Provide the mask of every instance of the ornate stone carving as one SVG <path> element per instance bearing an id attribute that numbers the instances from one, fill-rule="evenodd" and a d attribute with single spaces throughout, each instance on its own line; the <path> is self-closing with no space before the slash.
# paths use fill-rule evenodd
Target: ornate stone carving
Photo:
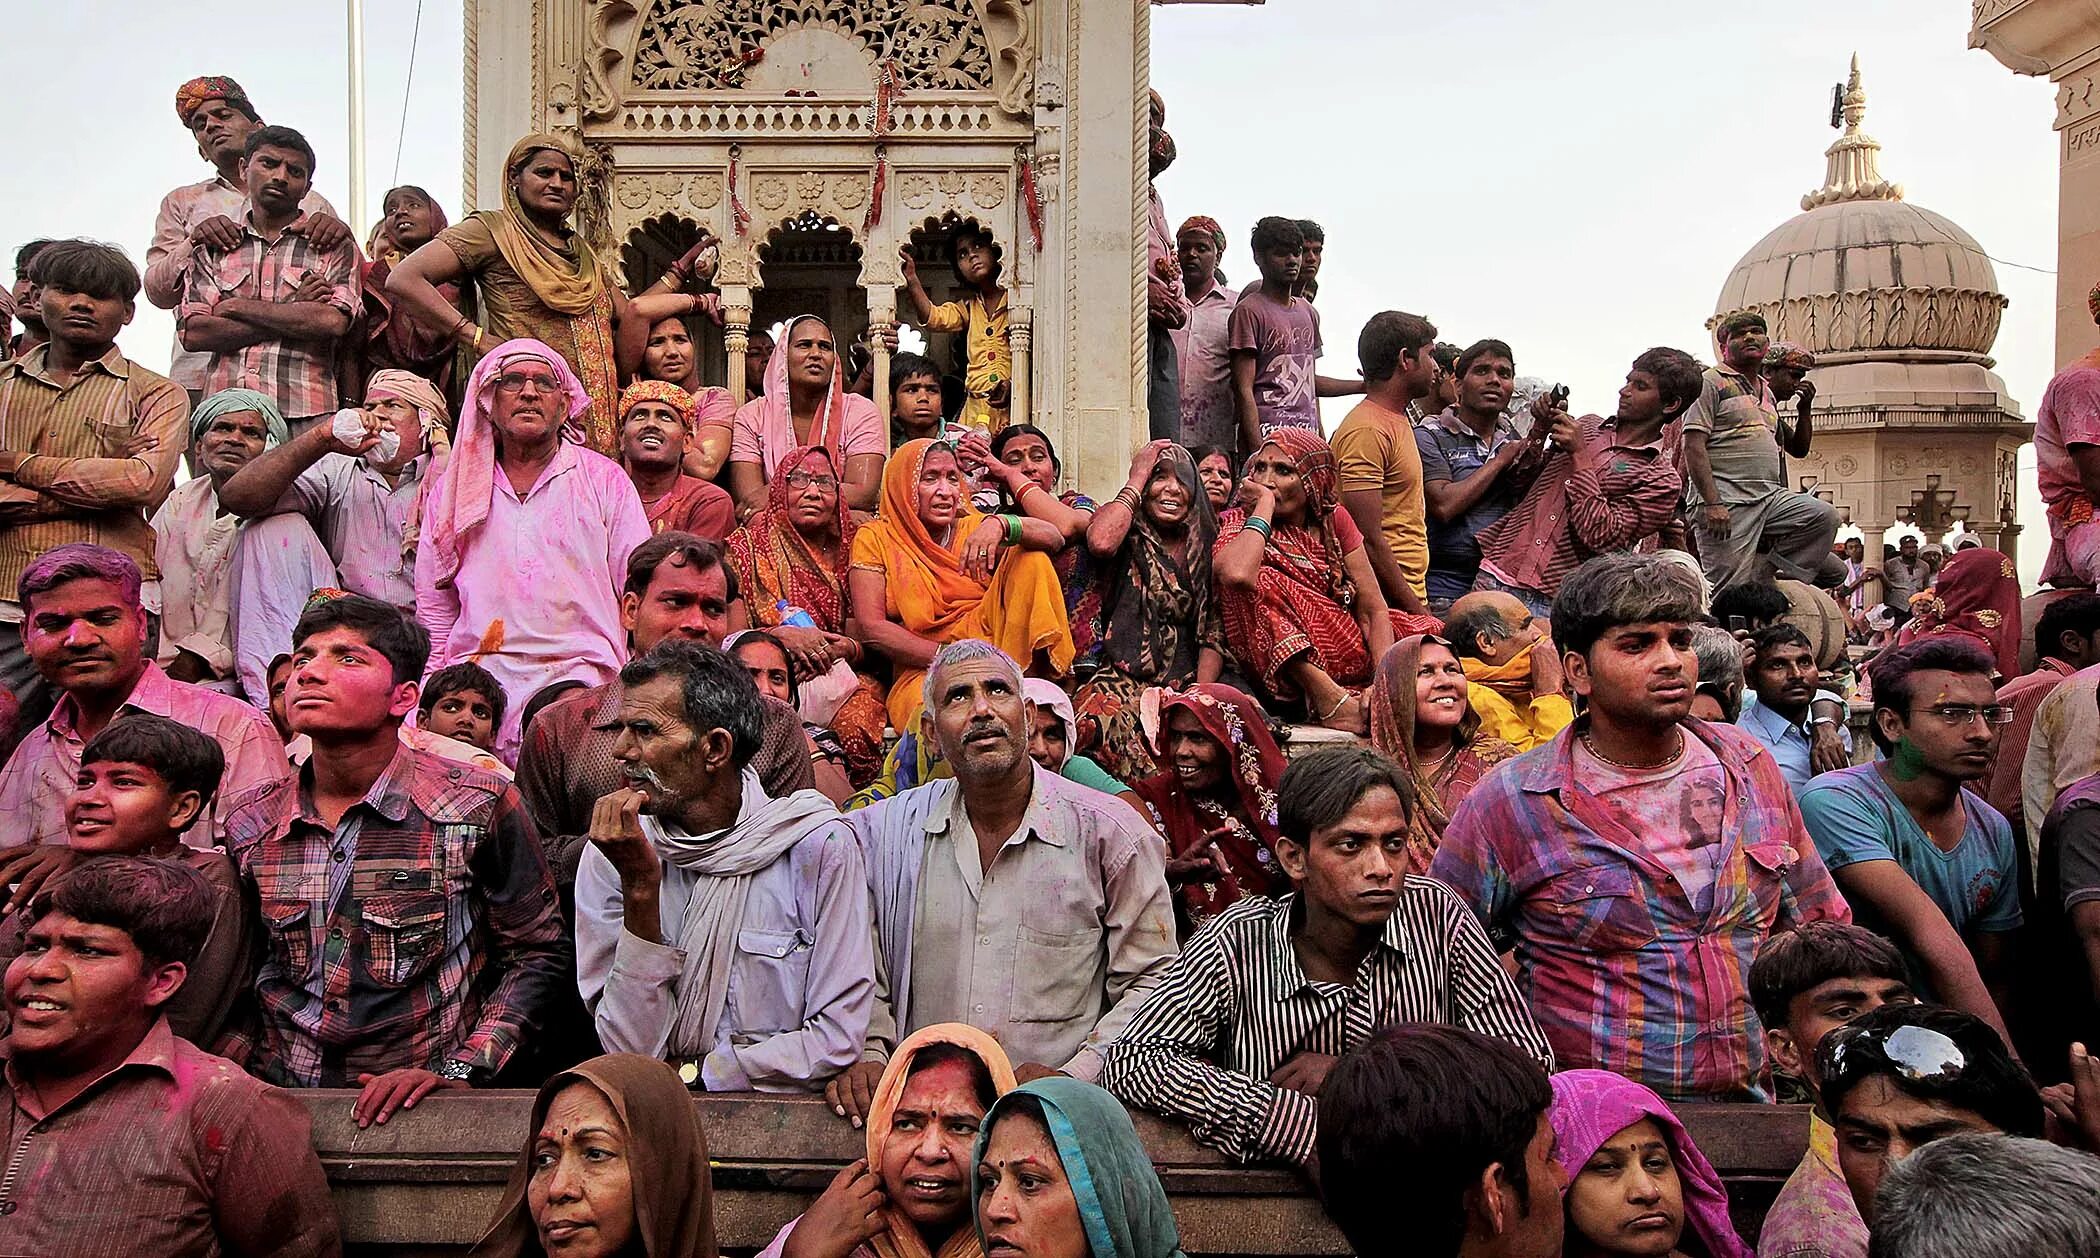
<path id="1" fill-rule="evenodd" d="M 587 46 L 583 63 L 582 112 L 586 120 L 599 121 L 613 116 L 619 108 L 627 77 L 622 71 L 638 10 L 633 0 L 591 0 L 587 21 Z"/>
<path id="2" fill-rule="evenodd" d="M 694 176 L 687 185 L 686 195 L 691 204 L 700 209 L 712 209 L 720 204 L 725 194 L 724 180 L 720 175 L 703 174 Z"/>
<path id="3" fill-rule="evenodd" d="M 814 27 L 828 30 L 860 44 L 871 66 L 890 59 L 897 63 L 900 86 L 907 91 L 995 91 L 991 49 L 987 45 L 985 13 L 997 14 L 1004 41 L 1000 49 L 1003 67 L 1016 55 L 1014 27 L 1025 32 L 1029 25 L 1018 0 L 768 0 L 659 0 L 642 24 L 633 58 L 631 81 L 640 89 L 654 91 L 717 91 L 743 88 L 748 71 L 769 43 L 788 31 Z M 1012 88 L 1008 88 L 1025 98 L 1027 87 Z M 1025 34 L 1017 46 L 1028 47 Z"/>
<path id="4" fill-rule="evenodd" d="M 1774 338 L 1796 341 L 1816 353 L 1899 351 L 1909 349 L 1963 352 L 1982 358 L 1994 342 L 2007 301 L 2003 295 L 1986 290 L 1908 287 L 1819 294 L 1750 306 L 1770 322 Z M 1722 316 L 1716 315 L 1706 323 L 1712 329 Z"/>
<path id="5" fill-rule="evenodd" d="M 1850 455 L 1843 455 L 1835 463 L 1832 470 L 1837 477 L 1848 480 L 1859 473 L 1859 464 L 1857 459 Z"/>
<path id="6" fill-rule="evenodd" d="M 1005 199 L 1007 183 L 1006 177 L 1002 174 L 986 172 L 972 176 L 968 183 L 970 198 L 978 206 L 987 209 L 997 208 Z"/>
<path id="7" fill-rule="evenodd" d="M 933 180 L 929 175 L 914 172 L 901 176 L 897 184 L 899 201 L 913 210 L 923 209 L 931 205 L 938 193 Z"/>
<path id="8" fill-rule="evenodd" d="M 977 0 L 978 12 L 990 45 L 994 89 L 1001 109 L 1010 114 L 1020 116 L 1031 112 L 1036 57 L 1034 23 L 1027 0 Z"/>
<path id="9" fill-rule="evenodd" d="M 753 200 L 761 208 L 772 211 L 777 211 L 787 204 L 791 192 L 789 179 L 782 176 L 764 176 L 753 181 Z"/>

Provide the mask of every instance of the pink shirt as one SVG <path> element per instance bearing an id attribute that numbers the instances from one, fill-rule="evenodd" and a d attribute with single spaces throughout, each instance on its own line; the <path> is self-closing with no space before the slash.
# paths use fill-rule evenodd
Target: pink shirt
<path id="1" fill-rule="evenodd" d="M 2050 383 L 2036 411 L 2035 441 L 2039 488 L 2046 504 L 2053 506 L 2065 498 L 2084 494 L 2084 487 L 2070 449 L 2075 445 L 2100 445 L 2100 370 L 2089 358 L 2064 369 Z"/>
<path id="2" fill-rule="evenodd" d="M 551 463 L 522 498 L 498 467 L 489 515 L 463 542 L 460 570 L 451 587 L 440 587 L 428 547 L 417 552 L 417 615 L 433 638 L 432 671 L 469 658 L 487 668 L 505 690 L 509 705 L 495 751 L 507 763 L 514 763 L 520 744 L 520 715 L 532 695 L 549 684 L 574 679 L 593 687 L 611 681 L 627 657 L 618 606 L 629 552 L 650 534 L 636 488 L 616 462 L 565 440 Z"/>
<path id="3" fill-rule="evenodd" d="M 750 400 L 735 412 L 732 428 L 731 462 L 760 463 L 768 481 L 790 449 L 767 444 L 765 440 L 765 397 Z M 887 451 L 886 437 L 879 414 L 873 402 L 856 394 L 845 393 L 841 449 L 846 458 L 869 454 L 883 456 Z M 842 478 L 845 471 L 842 467 L 836 471 Z"/>

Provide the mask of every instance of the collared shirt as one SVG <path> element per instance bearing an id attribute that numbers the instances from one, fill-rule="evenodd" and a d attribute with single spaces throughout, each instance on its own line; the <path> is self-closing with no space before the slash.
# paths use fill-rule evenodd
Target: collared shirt
<path id="1" fill-rule="evenodd" d="M 1811 718 L 1805 716 L 1801 722 L 1790 724 L 1774 710 L 1762 704 L 1754 690 L 1746 690 L 1736 724 L 1754 737 L 1771 752 L 1789 786 L 1797 796 L 1815 774 L 1812 762 L 1813 730 Z M 1837 731 L 1848 756 L 1853 751 L 1850 730 L 1840 724 Z M 1817 691 L 1813 700 L 1843 703 L 1841 697 L 1829 691 Z"/>
<path id="2" fill-rule="evenodd" d="M 0 480 L 0 597 L 13 598 L 22 572 L 35 556 L 62 545 L 86 542 L 112 547 L 134 559 L 147 581 L 158 580 L 155 534 L 147 518 L 169 494 L 186 444 L 189 403 L 182 390 L 165 378 L 129 361 L 114 347 L 60 386 L 48 373 L 46 344 L 0 366 L 0 449 L 30 453 L 8 483 Z M 154 439 L 159 444 L 135 456 L 124 449 L 134 437 Z"/>
<path id="3" fill-rule="evenodd" d="M 886 959 L 900 932 L 909 932 L 909 1004 L 893 1010 L 879 1001 L 870 1031 L 871 1047 L 884 1054 L 896 1040 L 926 1025 L 957 1020 L 995 1034 L 1014 1061 L 1047 1063 L 1090 1082 L 1100 1074 L 1103 1049 L 1119 1036 L 1149 992 L 1158 985 L 1176 949 L 1172 902 L 1164 879 L 1164 840 L 1125 803 L 1034 766 L 1032 799 L 1018 826 L 986 868 L 956 780 L 943 779 L 846 815 L 862 846 L 877 901 L 877 935 Z M 907 889 L 911 920 L 884 919 L 888 871 L 914 866 Z"/>
<path id="4" fill-rule="evenodd" d="M 231 614 L 231 590 L 234 550 L 243 520 L 221 510 L 211 478 L 200 476 L 177 487 L 151 521 L 158 540 L 157 552 L 164 581 L 159 663 L 172 665 L 179 652 L 187 651 L 208 663 L 219 679 L 234 677 Z"/>
<path id="5" fill-rule="evenodd" d="M 428 474 L 429 456 L 420 456 L 404 469 L 397 484 L 392 483 L 362 458 L 330 452 L 294 479 L 269 514 L 296 512 L 307 518 L 335 563 L 343 588 L 411 611 L 415 605 L 414 573 L 410 558 L 404 554 L 404 536 L 411 523 L 423 477 Z"/>
<path id="6" fill-rule="evenodd" d="M 1576 452 L 1558 451 L 1549 456 L 1524 498 L 1477 541 L 1482 554 L 1481 567 L 1499 582 L 1553 597 L 1566 575 L 1592 556 L 1629 549 L 1667 524 L 1678 511 L 1684 485 L 1675 465 L 1664 454 L 1662 436 L 1638 445 L 1619 440 L 1617 419 L 1589 416 L 1581 420 L 1581 444 Z"/>
<path id="7" fill-rule="evenodd" d="M 1465 513 L 1449 521 L 1426 518 L 1430 568 L 1427 584 L 1430 598 L 1453 599 L 1469 592 L 1482 558 L 1477 537 L 1501 519 L 1519 500 L 1510 477 L 1506 472 L 1500 484 L 1488 491 Z M 1451 407 L 1425 420 L 1414 430 L 1425 482 L 1462 482 L 1478 474 L 1504 445 L 1524 439 L 1510 419 L 1499 416 L 1491 433 L 1485 439 Z"/>
<path id="8" fill-rule="evenodd" d="M 427 546 L 417 552 L 417 617 L 433 637 L 432 671 L 472 657 L 503 686 L 510 702 L 497 741 L 498 755 L 511 760 L 519 752 L 522 709 L 535 692 L 570 678 L 595 686 L 612 680 L 627 658 L 619 607 L 629 553 L 650 534 L 635 486 L 617 463 L 566 440 L 529 490 L 520 496 L 498 466 L 488 517 L 464 542 L 460 568 L 450 585 L 439 586 Z"/>
<path id="9" fill-rule="evenodd" d="M 347 240 L 332 250 L 318 250 L 306 236 L 306 213 L 271 237 L 259 232 L 246 209 L 236 220 L 243 232 L 240 244 L 223 253 L 207 248 L 195 254 L 183 300 L 176 312 L 178 323 L 214 313 L 221 301 L 230 298 L 266 302 L 286 302 L 308 277 L 318 276 L 330 286 L 324 302 L 353 318 L 362 307 L 359 250 Z M 337 409 L 336 338 L 301 341 L 272 334 L 266 339 L 242 349 L 210 353 L 203 374 L 202 391 L 208 394 L 236 386 L 256 388 L 272 397 L 287 418 L 315 417 Z"/>
<path id="10" fill-rule="evenodd" d="M 2003 731 L 1993 751 L 1992 771 L 1984 793 L 1986 801 L 2018 829 L 2025 829 L 2020 779 L 2036 716 L 2043 702 L 2074 670 L 2061 660 L 2050 657 L 2042 659 L 2034 671 L 2004 684 L 1997 690 L 1996 703 L 2013 709 L 2013 718 Z"/>
<path id="11" fill-rule="evenodd" d="M 222 1254 L 314 1258 L 341 1253 L 335 1211 L 323 1170 L 310 1142 L 310 1120 L 303 1104 L 176 1036 L 161 1017 L 121 1064 L 55 1111 L 43 1108 L 9 1059 L 4 1070 L 7 1166 L 0 1182 L 0 1253 L 48 1255 L 150 1254 L 158 1258 L 217 1258 Z"/>
<path id="12" fill-rule="evenodd" d="M 723 1008 L 716 1022 L 714 1042 L 699 1063 L 699 1082 L 709 1091 L 798 1091 L 815 1089 L 860 1059 L 876 992 L 866 877 L 858 845 L 842 819 L 833 819 L 747 879 Z M 596 847 L 584 852 L 575 890 L 578 987 L 607 1052 L 632 1052 L 663 1059 L 671 1056 L 682 985 L 704 976 L 687 973 L 687 951 L 679 946 L 699 876 L 663 860 L 658 912 L 665 941 L 644 940 L 624 928 L 621 878 Z"/>
<path id="13" fill-rule="evenodd" d="M 174 310 L 183 299 L 192 272 L 191 232 L 204 221 L 218 216 L 238 221 L 245 211 L 246 193 L 241 187 L 215 173 L 212 178 L 174 189 L 163 198 L 158 211 L 143 274 L 143 291 L 148 300 L 158 308 Z M 206 366 L 211 356 L 208 352 L 185 350 L 177 336 L 173 347 L 169 377 L 185 389 L 202 389 Z M 301 203 L 302 212 L 341 218 L 329 202 L 312 189 Z"/>
<path id="14" fill-rule="evenodd" d="M 1269 1083 L 1270 1072 L 1301 1052 L 1341 1057 L 1384 1027 L 1411 1021 L 1455 1025 L 1514 1043 L 1551 1071 L 1552 1053 L 1480 926 L 1452 890 L 1427 878 L 1410 876 L 1384 932 L 1347 984 L 1310 980 L 1301 966 L 1293 941 L 1297 896 L 1244 898 L 1221 913 L 1192 938 L 1110 1051 L 1103 1081 L 1121 1100 L 1187 1122 L 1196 1138 L 1246 1161 L 1277 1159 L 1303 1164 L 1313 1152 L 1317 1130 L 1317 1098 Z"/>
<path id="15" fill-rule="evenodd" d="M 1208 293 L 1191 301 L 1187 323 L 1169 332 L 1178 359 L 1180 410 L 1179 442 L 1186 447 L 1209 444 L 1232 450 L 1239 440 L 1233 399 L 1228 324 L 1238 296 L 1221 284 L 1214 284 Z"/>
<path id="16" fill-rule="evenodd" d="M 2100 771 L 2100 709 L 2096 709 L 2096 691 L 2100 691 L 2100 664 L 2077 671 L 2048 693 L 2036 710 L 2021 767 L 2021 806 L 2030 858 L 2037 856 L 2042 826 L 2059 795 L 2073 784 Z"/>
<path id="17" fill-rule="evenodd" d="M 238 791 L 290 778 L 281 743 L 263 711 L 229 696 L 169 678 L 156 663 L 150 662 L 119 711 L 138 711 L 163 716 L 210 735 L 221 747 L 226 762 L 220 785 L 202 820 L 183 835 L 190 847 L 221 846 L 232 810 L 230 799 Z M 48 719 L 27 734 L 0 772 L 0 816 L 8 819 L 0 846 L 70 842 L 64 818 L 65 801 L 75 788 L 85 739 L 76 731 L 77 709 L 71 695 L 61 695 Z"/>
<path id="18" fill-rule="evenodd" d="M 1770 754 L 1745 733 L 1729 726 L 1687 720 L 1686 736 L 1706 743 L 1726 778 L 1720 841 L 1702 911 L 1650 849 L 1651 840 L 1628 831 L 1582 781 L 1573 767 L 1574 747 L 1587 722 L 1579 721 L 1548 744 L 1500 767 L 1475 786 L 1452 819 L 1429 874 L 1456 889 L 1498 940 L 1512 940 L 1520 970 L 1519 985 L 1563 1069 L 1602 1068 L 1642 1082 L 1668 1099 L 1757 1098 L 1763 1053 L 1746 977 L 1757 948 L 1774 933 L 1814 919 L 1849 920 L 1849 911 L 1805 830 L 1793 797 Z"/>
<path id="19" fill-rule="evenodd" d="M 1705 370 L 1700 395 L 1681 419 L 1681 432 L 1706 432 L 1710 470 L 1722 503 L 1730 506 L 1761 502 L 1785 483 L 1778 438 L 1779 421 L 1776 403 L 1762 376 L 1747 377 L 1723 363 Z M 1687 498 L 1697 503 L 1700 491 L 1687 475 Z"/>
<path id="20" fill-rule="evenodd" d="M 1931 575 L 1922 557 L 1907 560 L 1899 553 L 1886 559 L 1881 566 L 1884 595 L 1883 601 L 1891 607 L 1907 612 L 1911 597 L 1931 584 Z"/>
<path id="21" fill-rule="evenodd" d="M 1773 1202 L 1762 1223 L 1757 1250 L 1758 1258 L 1867 1258 L 1869 1236 L 1836 1158 L 1834 1128 L 1811 1113 L 1809 1147 Z"/>
<path id="22" fill-rule="evenodd" d="M 2036 410 L 2034 440 L 2039 490 L 2046 505 L 2051 506 L 2084 498 L 2087 492 L 2073 453 L 2076 447 L 2100 445 L 2100 368 L 2100 361 L 2090 354 L 2066 366 L 2051 379 Z"/>
<path id="23" fill-rule="evenodd" d="M 519 798 L 509 783 L 403 745 L 360 800 L 331 828 L 320 819 L 312 797 L 311 769 L 236 796 L 227 821 L 227 846 L 259 896 L 267 946 L 256 983 L 263 1028 L 248 1064 L 260 1077 L 295 1087 L 355 1086 L 358 1074 L 462 1062 L 490 1076 L 507 1062 L 567 974 L 555 888 Z"/>

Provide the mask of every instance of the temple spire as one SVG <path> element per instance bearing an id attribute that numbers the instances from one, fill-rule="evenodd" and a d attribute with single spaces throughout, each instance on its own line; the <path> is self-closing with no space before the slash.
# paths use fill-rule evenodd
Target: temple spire
<path id="1" fill-rule="evenodd" d="M 1862 125 L 1866 110 L 1866 98 L 1856 51 L 1852 57 L 1849 78 L 1840 98 L 1844 127 L 1843 134 L 1826 150 L 1827 168 L 1824 186 L 1803 196 L 1801 204 L 1805 211 L 1836 202 L 1868 200 L 1902 200 L 1902 186 L 1883 179 L 1878 169 L 1879 143 L 1863 132 Z"/>

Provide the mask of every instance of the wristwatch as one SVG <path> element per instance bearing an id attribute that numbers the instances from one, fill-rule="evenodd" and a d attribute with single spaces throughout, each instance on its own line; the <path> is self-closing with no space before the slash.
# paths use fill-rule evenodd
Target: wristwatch
<path id="1" fill-rule="evenodd" d="M 470 1063 L 449 1059 L 440 1064 L 433 1073 L 444 1079 L 473 1083 L 480 1071 Z"/>

